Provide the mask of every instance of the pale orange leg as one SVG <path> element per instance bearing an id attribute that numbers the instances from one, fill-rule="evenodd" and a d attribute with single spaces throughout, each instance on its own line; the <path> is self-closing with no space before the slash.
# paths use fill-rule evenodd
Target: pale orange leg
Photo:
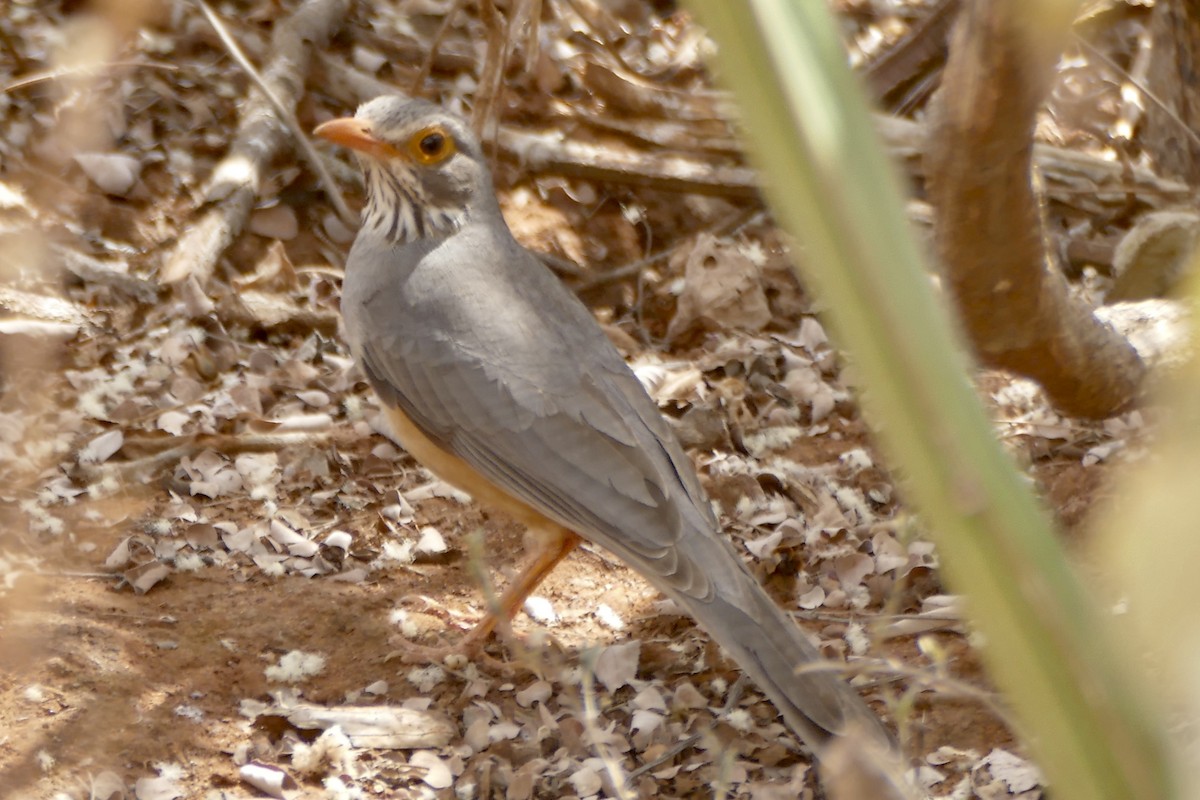
<path id="1" fill-rule="evenodd" d="M 581 539 L 578 535 L 565 529 L 558 528 L 553 539 L 543 542 L 532 560 L 526 565 L 498 599 L 495 610 L 490 610 L 458 644 L 447 647 L 429 647 L 418 645 L 407 645 L 404 651 L 398 654 L 405 662 L 416 663 L 442 662 L 448 654 L 468 656 L 477 652 L 502 620 L 506 624 L 513 619 L 528 597 L 554 568 L 577 546 Z"/>

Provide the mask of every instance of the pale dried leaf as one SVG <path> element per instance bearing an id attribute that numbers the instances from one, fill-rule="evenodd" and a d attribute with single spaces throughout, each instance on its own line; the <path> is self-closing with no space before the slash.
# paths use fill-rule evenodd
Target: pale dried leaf
<path id="1" fill-rule="evenodd" d="M 124 433 L 119 429 L 112 429 L 92 439 L 79 453 L 79 463 L 85 465 L 103 463 L 120 450 L 124 442 Z"/>
<path id="2" fill-rule="evenodd" d="M 583 766 L 567 779 L 580 797 L 596 796 L 600 791 L 603 785 L 600 773 L 596 768 L 589 766 Z"/>
<path id="3" fill-rule="evenodd" d="M 437 754 L 429 750 L 420 750 L 413 753 L 410 759 L 410 764 L 419 767 L 423 767 L 426 771 L 422 778 L 425 783 L 435 789 L 445 789 L 453 784 L 453 776 L 449 767 Z"/>
<path id="4" fill-rule="evenodd" d="M 532 706 L 534 702 L 544 702 L 552 696 L 553 692 L 553 686 L 548 681 L 542 680 L 534 682 L 524 689 L 519 691 L 515 695 L 515 699 L 520 706 L 527 708 Z"/>
<path id="5" fill-rule="evenodd" d="M 184 796 L 185 792 L 175 780 L 161 776 L 152 778 L 140 778 L 135 782 L 134 795 L 137 800 L 175 800 Z"/>
<path id="6" fill-rule="evenodd" d="M 103 771 L 90 778 L 88 787 L 89 793 L 89 800 L 124 800 L 127 796 L 127 788 L 124 780 L 112 771 Z"/>
<path id="7" fill-rule="evenodd" d="M 798 599 L 797 603 L 800 608 L 807 610 L 813 610 L 820 607 L 825 603 L 826 597 L 826 592 L 822 587 L 816 586 L 801 595 Z"/>
<path id="8" fill-rule="evenodd" d="M 139 160 L 128 155 L 117 153 L 78 153 L 73 158 L 90 180 L 103 192 L 118 196 L 124 196 L 132 189 L 140 174 L 141 164 Z"/>
<path id="9" fill-rule="evenodd" d="M 156 424 L 158 428 L 172 435 L 178 436 L 183 434 L 185 425 L 189 422 L 191 418 L 189 414 L 180 411 L 173 410 L 162 413 L 157 419 Z"/>
<path id="10" fill-rule="evenodd" d="M 857 553 L 841 557 L 834 560 L 834 567 L 840 582 L 846 587 L 853 587 L 861 583 L 866 576 L 873 573 L 876 567 L 874 560 L 870 557 L 861 553 Z"/>
<path id="11" fill-rule="evenodd" d="M 558 622 L 559 617 L 550 601 L 544 597 L 536 595 L 531 595 L 524 600 L 523 609 L 529 617 L 542 624 L 552 624 Z"/>
<path id="12" fill-rule="evenodd" d="M 421 529 L 419 538 L 415 546 L 416 553 L 436 555 L 447 552 L 448 547 L 442 534 L 435 528 L 431 526 L 426 526 Z"/>
<path id="13" fill-rule="evenodd" d="M 298 788 L 298 784 L 285 772 L 279 768 L 254 762 L 243 765 L 239 770 L 239 776 L 241 780 L 261 792 L 271 797 L 280 798 L 285 797 L 285 790 Z"/>
<path id="14" fill-rule="evenodd" d="M 594 675 L 610 692 L 615 692 L 623 686 L 631 684 L 636 679 L 641 643 L 637 639 L 625 643 L 613 645 L 604 648 L 597 657 L 594 664 Z"/>
<path id="15" fill-rule="evenodd" d="M 1042 784 L 1042 778 L 1036 765 L 1009 752 L 1000 748 L 995 748 L 980 761 L 980 766 L 988 766 L 993 777 L 1004 781 L 1009 791 L 1013 793 L 1022 793 L 1036 788 Z"/>
<path id="16" fill-rule="evenodd" d="M 269 208 L 256 210 L 251 214 L 248 224 L 249 231 L 257 235 L 278 240 L 288 241 L 295 238 L 299 232 L 299 223 L 294 209 L 286 204 L 278 204 Z"/>
<path id="17" fill-rule="evenodd" d="M 131 547 L 134 537 L 125 537 L 120 541 L 107 558 L 104 563 L 104 567 L 109 570 L 115 570 L 120 569 L 128 565 L 132 561 Z"/>
<path id="18" fill-rule="evenodd" d="M 673 340 L 686 333 L 699 323 L 751 331 L 759 330 L 770 321 L 771 315 L 759 269 L 735 244 L 722 242 L 708 234 L 701 234 L 691 252 L 687 254 L 684 289 L 679 298 L 676 313 L 668 328 L 667 338 Z"/>
<path id="19" fill-rule="evenodd" d="M 144 594 L 171 574 L 171 568 L 167 565 L 156 561 L 147 563 L 126 571 L 121 577 L 139 594 Z"/>

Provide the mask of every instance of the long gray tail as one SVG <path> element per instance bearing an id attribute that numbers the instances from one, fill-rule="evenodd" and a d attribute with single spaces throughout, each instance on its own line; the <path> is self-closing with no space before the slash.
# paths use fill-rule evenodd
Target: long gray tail
<path id="1" fill-rule="evenodd" d="M 707 602 L 670 593 L 674 600 L 693 615 L 704 629 L 722 646 L 773 702 L 790 728 L 818 755 L 830 739 L 852 730 L 865 731 L 888 749 L 896 750 L 895 741 L 877 716 L 846 681 L 833 671 L 810 671 L 796 675 L 797 667 L 823 660 L 822 656 L 809 642 L 800 628 L 767 594 L 755 578 L 731 552 L 740 569 L 725 571 L 720 576 L 712 576 L 717 588 L 715 596 Z M 705 546 L 732 550 L 725 541 L 704 536 Z M 702 563 L 723 563 L 715 559 L 698 559 Z"/>

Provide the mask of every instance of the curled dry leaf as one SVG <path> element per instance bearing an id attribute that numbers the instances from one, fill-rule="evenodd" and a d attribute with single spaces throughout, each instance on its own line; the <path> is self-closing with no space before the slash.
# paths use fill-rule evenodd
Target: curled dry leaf
<path id="1" fill-rule="evenodd" d="M 109 570 L 115 570 L 120 569 L 131 563 L 132 558 L 131 554 L 132 540 L 135 538 L 131 536 L 122 539 L 112 551 L 104 563 L 104 567 Z"/>
<path id="2" fill-rule="evenodd" d="M 797 603 L 800 608 L 807 610 L 813 610 L 823 605 L 826 599 L 826 592 L 824 588 L 817 586 L 805 592 L 799 597 Z"/>
<path id="3" fill-rule="evenodd" d="M 1200 240 L 1200 215 L 1190 210 L 1154 211 L 1145 215 L 1125 234 L 1115 251 L 1112 265 L 1115 281 L 1109 296 L 1114 301 L 1142 300 L 1160 297 L 1170 292 L 1188 272 L 1197 241 Z"/>
<path id="4" fill-rule="evenodd" d="M 285 797 L 285 790 L 298 788 L 296 781 L 280 768 L 253 762 L 243 765 L 239 770 L 239 776 L 242 781 L 271 797 L 280 798 Z"/>
<path id="5" fill-rule="evenodd" d="M 529 708 L 536 702 L 544 702 L 552 696 L 553 692 L 553 688 L 552 684 L 544 680 L 538 680 L 516 693 L 515 698 L 520 707 Z"/>
<path id="6" fill-rule="evenodd" d="M 328 535 L 322 544 L 327 547 L 336 548 L 343 551 L 347 551 L 352 543 L 353 539 L 351 534 L 345 531 L 335 530 Z"/>
<path id="7" fill-rule="evenodd" d="M 155 561 L 147 563 L 126 571 L 122 576 L 125 582 L 133 588 L 137 594 L 144 594 L 171 574 L 170 567 L 160 562 Z"/>
<path id="8" fill-rule="evenodd" d="M 316 555 L 319 550 L 319 545 L 302 534 L 294 530 L 277 518 L 273 518 L 269 525 L 269 535 L 272 540 L 287 550 L 289 554 L 305 558 L 310 558 Z"/>
<path id="9" fill-rule="evenodd" d="M 112 429 L 98 436 L 86 445 L 79 453 L 79 463 L 85 465 L 102 463 L 106 461 L 120 449 L 124 442 L 124 433 L 119 429 Z"/>
<path id="10" fill-rule="evenodd" d="M 413 753 L 410 759 L 410 764 L 426 769 L 422 779 L 426 784 L 435 789 L 444 789 L 450 787 L 453 782 L 453 775 L 447 763 L 431 750 L 420 750 Z"/>
<path id="11" fill-rule="evenodd" d="M 723 242 L 709 234 L 701 234 L 691 251 L 686 253 L 685 284 L 678 301 L 676 314 L 668 327 L 667 338 L 677 340 L 698 325 L 706 325 L 752 331 L 760 330 L 772 319 L 759 267 L 733 243 Z"/>
<path id="12" fill-rule="evenodd" d="M 116 153 L 78 153 L 73 157 L 89 180 L 105 193 L 118 196 L 126 196 L 140 177 L 141 164 L 139 160 L 127 155 Z"/>
<path id="13" fill-rule="evenodd" d="M 976 767 L 976 771 L 987 767 L 993 778 L 1004 782 L 1011 793 L 1018 794 L 1033 790 L 1042 784 L 1042 778 L 1036 765 L 1009 752 L 1000 748 L 995 748 L 983 758 Z"/>
<path id="14" fill-rule="evenodd" d="M 640 654 L 641 642 L 636 639 L 625 643 L 604 647 L 596 659 L 593 668 L 595 676 L 611 693 L 626 685 L 630 685 L 636 678 Z"/>

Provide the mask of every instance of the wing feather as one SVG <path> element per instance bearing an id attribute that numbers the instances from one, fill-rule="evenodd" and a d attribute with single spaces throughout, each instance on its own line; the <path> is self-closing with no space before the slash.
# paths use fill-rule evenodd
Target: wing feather
<path id="1" fill-rule="evenodd" d="M 663 417 L 623 359 L 595 324 L 590 312 L 526 251 L 493 227 L 468 225 L 456 235 L 456 249 L 417 242 L 402 250 L 368 251 L 379 243 L 357 243 L 348 263 L 342 298 L 347 328 L 357 358 L 382 401 L 402 411 L 427 438 L 464 461 L 499 488 L 618 555 L 644 565 L 660 587 L 695 598 L 712 597 L 712 577 L 690 561 L 678 544 L 681 536 L 715 536 L 715 524 L 690 462 Z M 462 252 L 489 252 L 488 258 L 465 260 L 453 258 Z"/>
<path id="2" fill-rule="evenodd" d="M 367 344 L 360 357 L 370 381 L 383 401 L 401 409 L 430 439 L 462 459 L 495 484 L 553 519 L 622 556 L 634 555 L 674 589 L 696 598 L 710 597 L 713 588 L 705 575 L 688 563 L 681 563 L 677 543 L 687 509 L 679 508 L 678 496 L 688 497 L 679 484 L 675 468 L 665 453 L 653 459 L 662 446 L 636 409 L 614 407 L 625 395 L 581 374 L 577 395 L 555 404 L 541 397 L 540 416 L 520 407 L 508 383 L 474 359 L 444 352 L 435 357 L 413 357 Z"/>

